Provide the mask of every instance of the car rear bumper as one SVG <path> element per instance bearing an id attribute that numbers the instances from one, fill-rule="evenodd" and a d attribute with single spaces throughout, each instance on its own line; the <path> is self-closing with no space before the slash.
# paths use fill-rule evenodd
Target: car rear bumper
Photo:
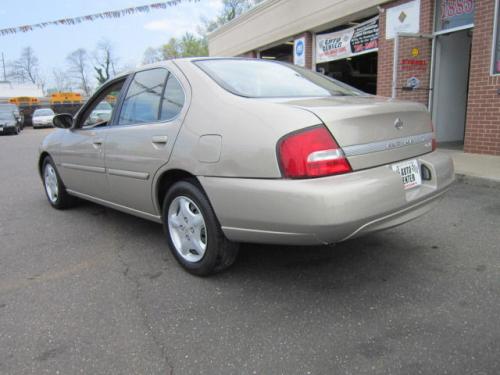
<path id="1" fill-rule="evenodd" d="M 276 179 L 250 179 L 207 177 L 199 177 L 200 182 L 207 193 L 227 238 L 233 241 L 298 245 L 311 245 L 335 243 L 359 236 L 363 234 L 396 226 L 418 217 L 430 210 L 454 181 L 454 170 L 451 157 L 436 151 L 416 158 L 420 165 L 426 165 L 431 172 L 431 179 L 423 182 L 421 186 L 405 191 L 400 176 L 393 171 L 389 165 L 380 166 L 347 174 L 316 179 L 298 180 Z"/>
<path id="2" fill-rule="evenodd" d="M 0 126 L 0 134 L 6 134 L 15 131 L 16 125 L 4 125 Z"/>
<path id="3" fill-rule="evenodd" d="M 51 122 L 37 122 L 33 121 L 32 124 L 34 128 L 41 127 L 53 127 L 53 123 Z"/>

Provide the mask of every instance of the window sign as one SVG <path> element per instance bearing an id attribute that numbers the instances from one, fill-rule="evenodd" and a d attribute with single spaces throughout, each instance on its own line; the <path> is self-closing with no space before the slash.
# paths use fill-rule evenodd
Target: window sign
<path id="1" fill-rule="evenodd" d="M 496 21 L 495 23 L 496 27 L 494 40 L 495 42 L 493 49 L 493 74 L 500 74 L 500 0 L 497 4 L 496 15 Z"/>
<path id="2" fill-rule="evenodd" d="M 296 39 L 294 42 L 294 64 L 303 67 L 305 67 L 305 39 L 303 36 L 302 38 Z"/>
<path id="3" fill-rule="evenodd" d="M 436 13 L 437 17 L 436 22 L 436 31 L 446 30 L 474 24 L 475 4 L 475 0 L 438 0 L 436 3 Z"/>
<path id="4" fill-rule="evenodd" d="M 420 30 L 420 0 L 415 0 L 390 8 L 386 10 L 387 15 L 386 18 L 386 39 L 393 39 L 397 33 L 405 32 L 406 33 L 418 33 Z"/>
<path id="5" fill-rule="evenodd" d="M 316 35 L 316 63 L 321 63 L 355 56 L 366 53 L 373 52 L 378 50 L 379 31 L 379 17 L 377 16 L 362 23 L 354 27 L 331 33 Z"/>

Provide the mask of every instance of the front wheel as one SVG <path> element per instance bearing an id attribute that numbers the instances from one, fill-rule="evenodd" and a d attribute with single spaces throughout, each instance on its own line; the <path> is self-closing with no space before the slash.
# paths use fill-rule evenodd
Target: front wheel
<path id="1" fill-rule="evenodd" d="M 233 264 L 238 252 L 238 245 L 226 239 L 209 201 L 195 180 L 191 181 L 179 181 L 170 188 L 166 195 L 163 206 L 163 221 L 169 247 L 176 260 L 190 273 L 200 276 L 204 276 L 224 270 Z"/>
<path id="2" fill-rule="evenodd" d="M 45 190 L 48 200 L 52 207 L 58 209 L 62 209 L 67 208 L 73 205 L 76 199 L 68 194 L 65 187 L 60 178 L 53 161 L 48 155 L 43 161 L 42 172 L 42 176 Z"/>

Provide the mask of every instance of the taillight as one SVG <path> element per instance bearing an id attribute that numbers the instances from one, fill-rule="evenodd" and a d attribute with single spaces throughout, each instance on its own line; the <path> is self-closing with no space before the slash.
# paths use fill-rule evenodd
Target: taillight
<path id="1" fill-rule="evenodd" d="M 319 177 L 349 172 L 352 170 L 343 152 L 327 129 L 323 126 L 319 126 L 292 133 L 281 139 L 278 145 L 278 155 L 283 175 L 288 178 L 302 178 Z"/>
<path id="2" fill-rule="evenodd" d="M 433 135 L 432 140 L 432 151 L 435 151 L 437 147 L 436 135 L 434 125 L 432 121 L 431 122 L 431 126 Z"/>

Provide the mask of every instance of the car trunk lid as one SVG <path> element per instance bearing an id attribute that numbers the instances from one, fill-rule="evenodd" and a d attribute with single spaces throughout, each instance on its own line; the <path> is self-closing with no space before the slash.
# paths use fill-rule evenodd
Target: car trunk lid
<path id="1" fill-rule="evenodd" d="M 432 151 L 432 126 L 429 114 L 423 105 L 416 103 L 397 101 L 385 98 L 369 96 L 352 97 L 347 96 L 324 98 L 284 100 L 282 104 L 298 107 L 313 113 L 325 124 L 344 151 L 353 169 L 357 170 L 411 158 Z"/>

